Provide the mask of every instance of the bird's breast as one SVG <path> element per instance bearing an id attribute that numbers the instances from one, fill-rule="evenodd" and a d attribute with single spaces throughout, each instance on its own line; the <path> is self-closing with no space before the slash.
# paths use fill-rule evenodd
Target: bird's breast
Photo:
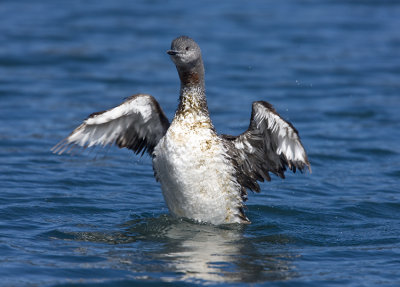
<path id="1" fill-rule="evenodd" d="M 181 217 L 186 217 L 202 221 L 216 223 L 235 222 L 236 205 L 240 202 L 239 190 L 230 161 L 227 157 L 221 140 L 207 122 L 186 120 L 184 121 L 174 121 L 164 137 L 155 149 L 153 161 L 154 167 L 157 177 L 161 184 L 165 200 L 172 214 Z"/>

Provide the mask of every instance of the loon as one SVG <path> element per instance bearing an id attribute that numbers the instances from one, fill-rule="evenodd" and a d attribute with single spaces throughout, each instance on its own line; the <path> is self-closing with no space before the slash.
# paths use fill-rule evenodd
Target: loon
<path id="1" fill-rule="evenodd" d="M 174 217 L 182 217 L 213 224 L 238 223 L 251 223 L 244 211 L 244 203 L 247 199 L 247 190 L 260 192 L 260 187 L 257 181 L 271 180 L 269 172 L 283 178 L 288 167 L 292 172 L 302 171 L 307 167 L 311 173 L 311 167 L 297 131 L 291 123 L 283 119 L 267 101 L 257 101 L 253 103 L 249 129 L 237 136 L 225 135 L 217 133 L 210 119 L 205 92 L 204 69 L 200 47 L 194 40 L 186 36 L 180 36 L 172 41 L 171 48 L 167 52 L 176 66 L 180 80 L 180 95 L 179 104 L 171 124 L 156 99 L 149 94 L 137 94 L 130 97 L 117 107 L 101 112 L 93 113 L 65 139 L 51 149 L 55 153 L 70 152 L 73 146 L 90 147 L 97 145 L 105 146 L 115 144 L 120 148 L 127 148 L 138 154 L 148 152 L 152 159 L 154 173 L 156 180 L 160 182 L 163 195 L 170 212 Z"/>

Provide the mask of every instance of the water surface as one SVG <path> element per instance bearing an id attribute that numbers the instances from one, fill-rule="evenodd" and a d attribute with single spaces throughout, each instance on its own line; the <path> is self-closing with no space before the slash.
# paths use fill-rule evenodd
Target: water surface
<path id="1" fill-rule="evenodd" d="M 396 1 L 277 1 L 226 2 L 204 1 L 189 4 L 182 1 L 26 1 L 0 2 L 0 232 L 0 276 L 3 286 L 187 286 L 195 285 L 280 286 L 398 286 L 400 282 L 400 158 L 399 154 L 400 124 L 400 33 L 400 3 Z M 239 134 L 247 128 L 253 100 L 267 100 L 298 129 L 309 155 L 313 174 L 288 174 L 286 181 L 273 176 L 272 182 L 263 184 L 261 193 L 249 196 L 247 215 L 253 222 L 247 226 L 217 226 L 197 224 L 186 220 L 170 218 L 158 184 L 154 180 L 150 157 L 139 158 L 129 151 L 113 148 L 69 156 L 52 155 L 50 149 L 91 113 L 118 105 L 125 98 L 137 92 L 149 93 L 156 97 L 170 119 L 176 110 L 179 87 L 176 71 L 166 52 L 172 39 L 183 34 L 193 37 L 201 46 L 206 69 L 206 83 L 210 112 L 216 128 L 220 133 Z"/>

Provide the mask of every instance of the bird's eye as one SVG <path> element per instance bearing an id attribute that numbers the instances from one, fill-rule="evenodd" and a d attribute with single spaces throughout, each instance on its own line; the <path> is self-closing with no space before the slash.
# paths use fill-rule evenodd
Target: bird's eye
<path id="1" fill-rule="evenodd" d="M 185 49 L 187 52 L 189 49 L 188 45 Z"/>

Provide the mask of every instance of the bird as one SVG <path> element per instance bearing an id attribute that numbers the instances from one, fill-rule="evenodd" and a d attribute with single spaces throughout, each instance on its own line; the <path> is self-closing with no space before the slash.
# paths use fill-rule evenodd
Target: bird
<path id="1" fill-rule="evenodd" d="M 250 121 L 248 129 L 238 136 L 218 134 L 210 118 L 205 91 L 204 68 L 200 46 L 189 36 L 179 36 L 173 40 L 167 53 L 176 67 L 180 80 L 180 89 L 179 104 L 171 123 L 167 118 L 160 105 L 154 97 L 148 94 L 136 94 L 124 100 L 120 105 L 104 111 L 91 114 L 66 138 L 53 147 L 52 151 L 57 154 L 69 153 L 76 146 L 87 148 L 97 145 L 104 146 L 115 145 L 121 148 L 127 148 L 138 154 L 148 153 L 152 160 L 155 179 L 160 183 L 163 196 L 170 213 L 174 218 L 185 218 L 198 222 L 217 225 L 234 223 L 247 224 L 251 222 L 245 213 L 245 202 L 248 198 L 248 191 L 260 192 L 259 182 L 271 181 L 270 173 L 283 178 L 288 168 L 291 172 L 311 170 L 311 166 L 297 130 L 292 124 L 281 117 L 270 103 L 263 101 L 253 101 Z"/>

